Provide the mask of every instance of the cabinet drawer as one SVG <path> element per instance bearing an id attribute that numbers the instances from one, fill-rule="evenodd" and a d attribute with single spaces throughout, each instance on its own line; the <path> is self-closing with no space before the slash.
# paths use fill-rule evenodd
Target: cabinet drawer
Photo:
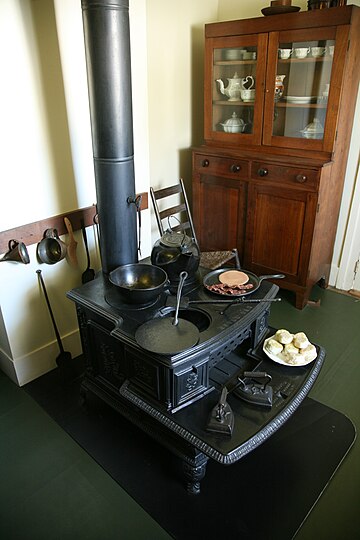
<path id="1" fill-rule="evenodd" d="M 244 178 L 248 178 L 249 174 L 249 161 L 239 159 L 235 157 L 233 158 L 216 157 L 207 155 L 196 154 L 194 157 L 194 165 L 197 172 L 208 174 Z"/>
<path id="2" fill-rule="evenodd" d="M 317 170 L 302 168 L 288 167 L 281 165 L 272 164 L 258 161 L 253 161 L 251 169 L 251 177 L 254 179 L 263 179 L 272 182 L 290 184 L 315 189 L 318 187 L 319 171 Z"/>

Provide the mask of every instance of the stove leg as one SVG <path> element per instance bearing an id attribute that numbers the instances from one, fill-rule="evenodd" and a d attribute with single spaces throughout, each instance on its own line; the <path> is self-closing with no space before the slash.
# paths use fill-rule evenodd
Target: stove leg
<path id="1" fill-rule="evenodd" d="M 204 478 L 206 471 L 206 466 L 209 458 L 200 452 L 194 459 L 190 458 L 186 458 L 183 462 L 183 470 L 185 478 L 187 482 L 187 493 L 194 495 L 200 494 L 200 481 Z"/>
<path id="2" fill-rule="evenodd" d="M 79 402 L 82 409 L 86 412 L 87 412 L 88 408 L 88 392 L 84 387 L 80 386 L 79 398 Z"/>

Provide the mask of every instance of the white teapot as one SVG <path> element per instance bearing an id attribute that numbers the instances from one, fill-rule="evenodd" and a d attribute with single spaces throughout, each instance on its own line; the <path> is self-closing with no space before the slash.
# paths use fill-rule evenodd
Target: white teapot
<path id="1" fill-rule="evenodd" d="M 220 88 L 220 92 L 228 97 L 230 101 L 237 101 L 241 99 L 241 90 L 247 89 L 251 89 L 254 84 L 254 78 L 251 76 L 249 76 L 242 78 L 239 77 L 236 71 L 233 77 L 227 79 L 228 83 L 227 87 L 225 88 L 222 79 L 217 79 Z M 245 84 L 250 80 L 251 82 L 250 86 L 246 87 L 245 88 Z"/>

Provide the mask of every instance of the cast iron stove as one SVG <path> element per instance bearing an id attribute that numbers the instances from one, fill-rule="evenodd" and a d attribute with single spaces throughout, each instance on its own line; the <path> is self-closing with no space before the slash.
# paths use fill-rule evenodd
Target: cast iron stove
<path id="1" fill-rule="evenodd" d="M 85 371 L 80 392 L 85 403 L 94 395 L 109 405 L 182 459 L 188 492 L 194 494 L 200 493 L 200 481 L 205 474 L 207 461 L 211 458 L 223 464 L 234 463 L 267 439 L 292 415 L 309 392 L 319 373 L 325 356 L 323 349 L 318 346 L 318 358 L 309 366 L 290 368 L 278 365 L 268 359 L 262 350 L 262 343 L 274 329 L 267 328 L 271 301 L 279 291 L 277 286 L 265 281 L 251 297 L 265 302 L 236 304 L 225 311 L 222 305 L 202 304 L 191 309 L 181 310 L 180 316 L 187 318 L 199 327 L 200 339 L 196 346 L 171 356 L 152 354 L 139 347 L 134 337 L 136 329 L 145 322 L 155 317 L 168 316 L 170 308 L 166 306 L 169 293 L 162 294 L 153 304 L 144 306 L 125 305 L 118 291 L 101 272 L 95 280 L 69 292 L 68 296 L 76 305 L 85 360 Z M 209 415 L 221 397 L 224 387 L 229 388 L 228 403 L 234 415 L 232 436 L 207 430 Z M 248 400 L 249 393 L 256 394 L 253 390 L 265 389 L 254 379 L 254 386 L 242 400 L 241 392 L 231 391 L 239 379 L 245 380 L 245 389 L 249 383 L 249 372 L 267 373 L 271 380 L 271 403 L 257 404 Z M 200 285 L 202 269 L 196 287 L 183 293 L 192 300 L 215 299 Z"/>
<path id="2" fill-rule="evenodd" d="M 67 294 L 77 305 L 83 347 L 87 363 L 86 376 L 96 379 L 101 384 L 109 385 L 116 396 L 122 383 L 126 380 L 129 384 L 129 389 L 169 411 L 174 412 L 191 404 L 213 390 L 214 386 L 209 379 L 210 370 L 221 360 L 240 345 L 244 340 L 249 339 L 251 348 L 256 347 L 266 332 L 270 301 L 275 297 L 279 287 L 265 281 L 259 290 L 250 297 L 266 301 L 258 303 L 244 303 L 232 306 L 224 312 L 224 305 L 201 304 L 195 308 L 180 309 L 179 317 L 191 321 L 199 330 L 200 336 L 199 342 L 194 347 L 173 355 L 158 355 L 142 349 L 135 340 L 135 332 L 140 325 L 152 319 L 171 315 L 175 308 L 167 306 L 167 292 L 159 296 L 153 303 L 146 305 L 133 305 L 125 304 L 117 287 L 109 283 L 105 275 L 99 275 L 97 279 Z M 197 285 L 190 290 L 185 288 L 183 293 L 191 300 L 214 300 L 218 298 L 205 290 L 201 284 L 201 272 L 199 272 Z"/>

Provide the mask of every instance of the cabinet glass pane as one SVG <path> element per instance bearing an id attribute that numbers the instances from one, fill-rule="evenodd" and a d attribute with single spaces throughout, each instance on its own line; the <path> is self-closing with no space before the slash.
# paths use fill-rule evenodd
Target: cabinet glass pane
<path id="1" fill-rule="evenodd" d="M 275 101 L 273 131 L 273 135 L 297 138 L 316 139 L 322 139 L 325 125 L 332 66 L 335 44 L 334 40 L 313 41 L 284 43 L 279 44 L 275 86 Z"/>
<path id="2" fill-rule="evenodd" d="M 214 76 L 212 94 L 213 105 L 212 108 L 212 130 L 215 131 L 229 133 L 253 133 L 253 127 L 254 107 L 256 91 L 257 46 L 250 47 L 228 48 L 222 48 L 214 49 L 214 58 L 213 72 Z"/>

